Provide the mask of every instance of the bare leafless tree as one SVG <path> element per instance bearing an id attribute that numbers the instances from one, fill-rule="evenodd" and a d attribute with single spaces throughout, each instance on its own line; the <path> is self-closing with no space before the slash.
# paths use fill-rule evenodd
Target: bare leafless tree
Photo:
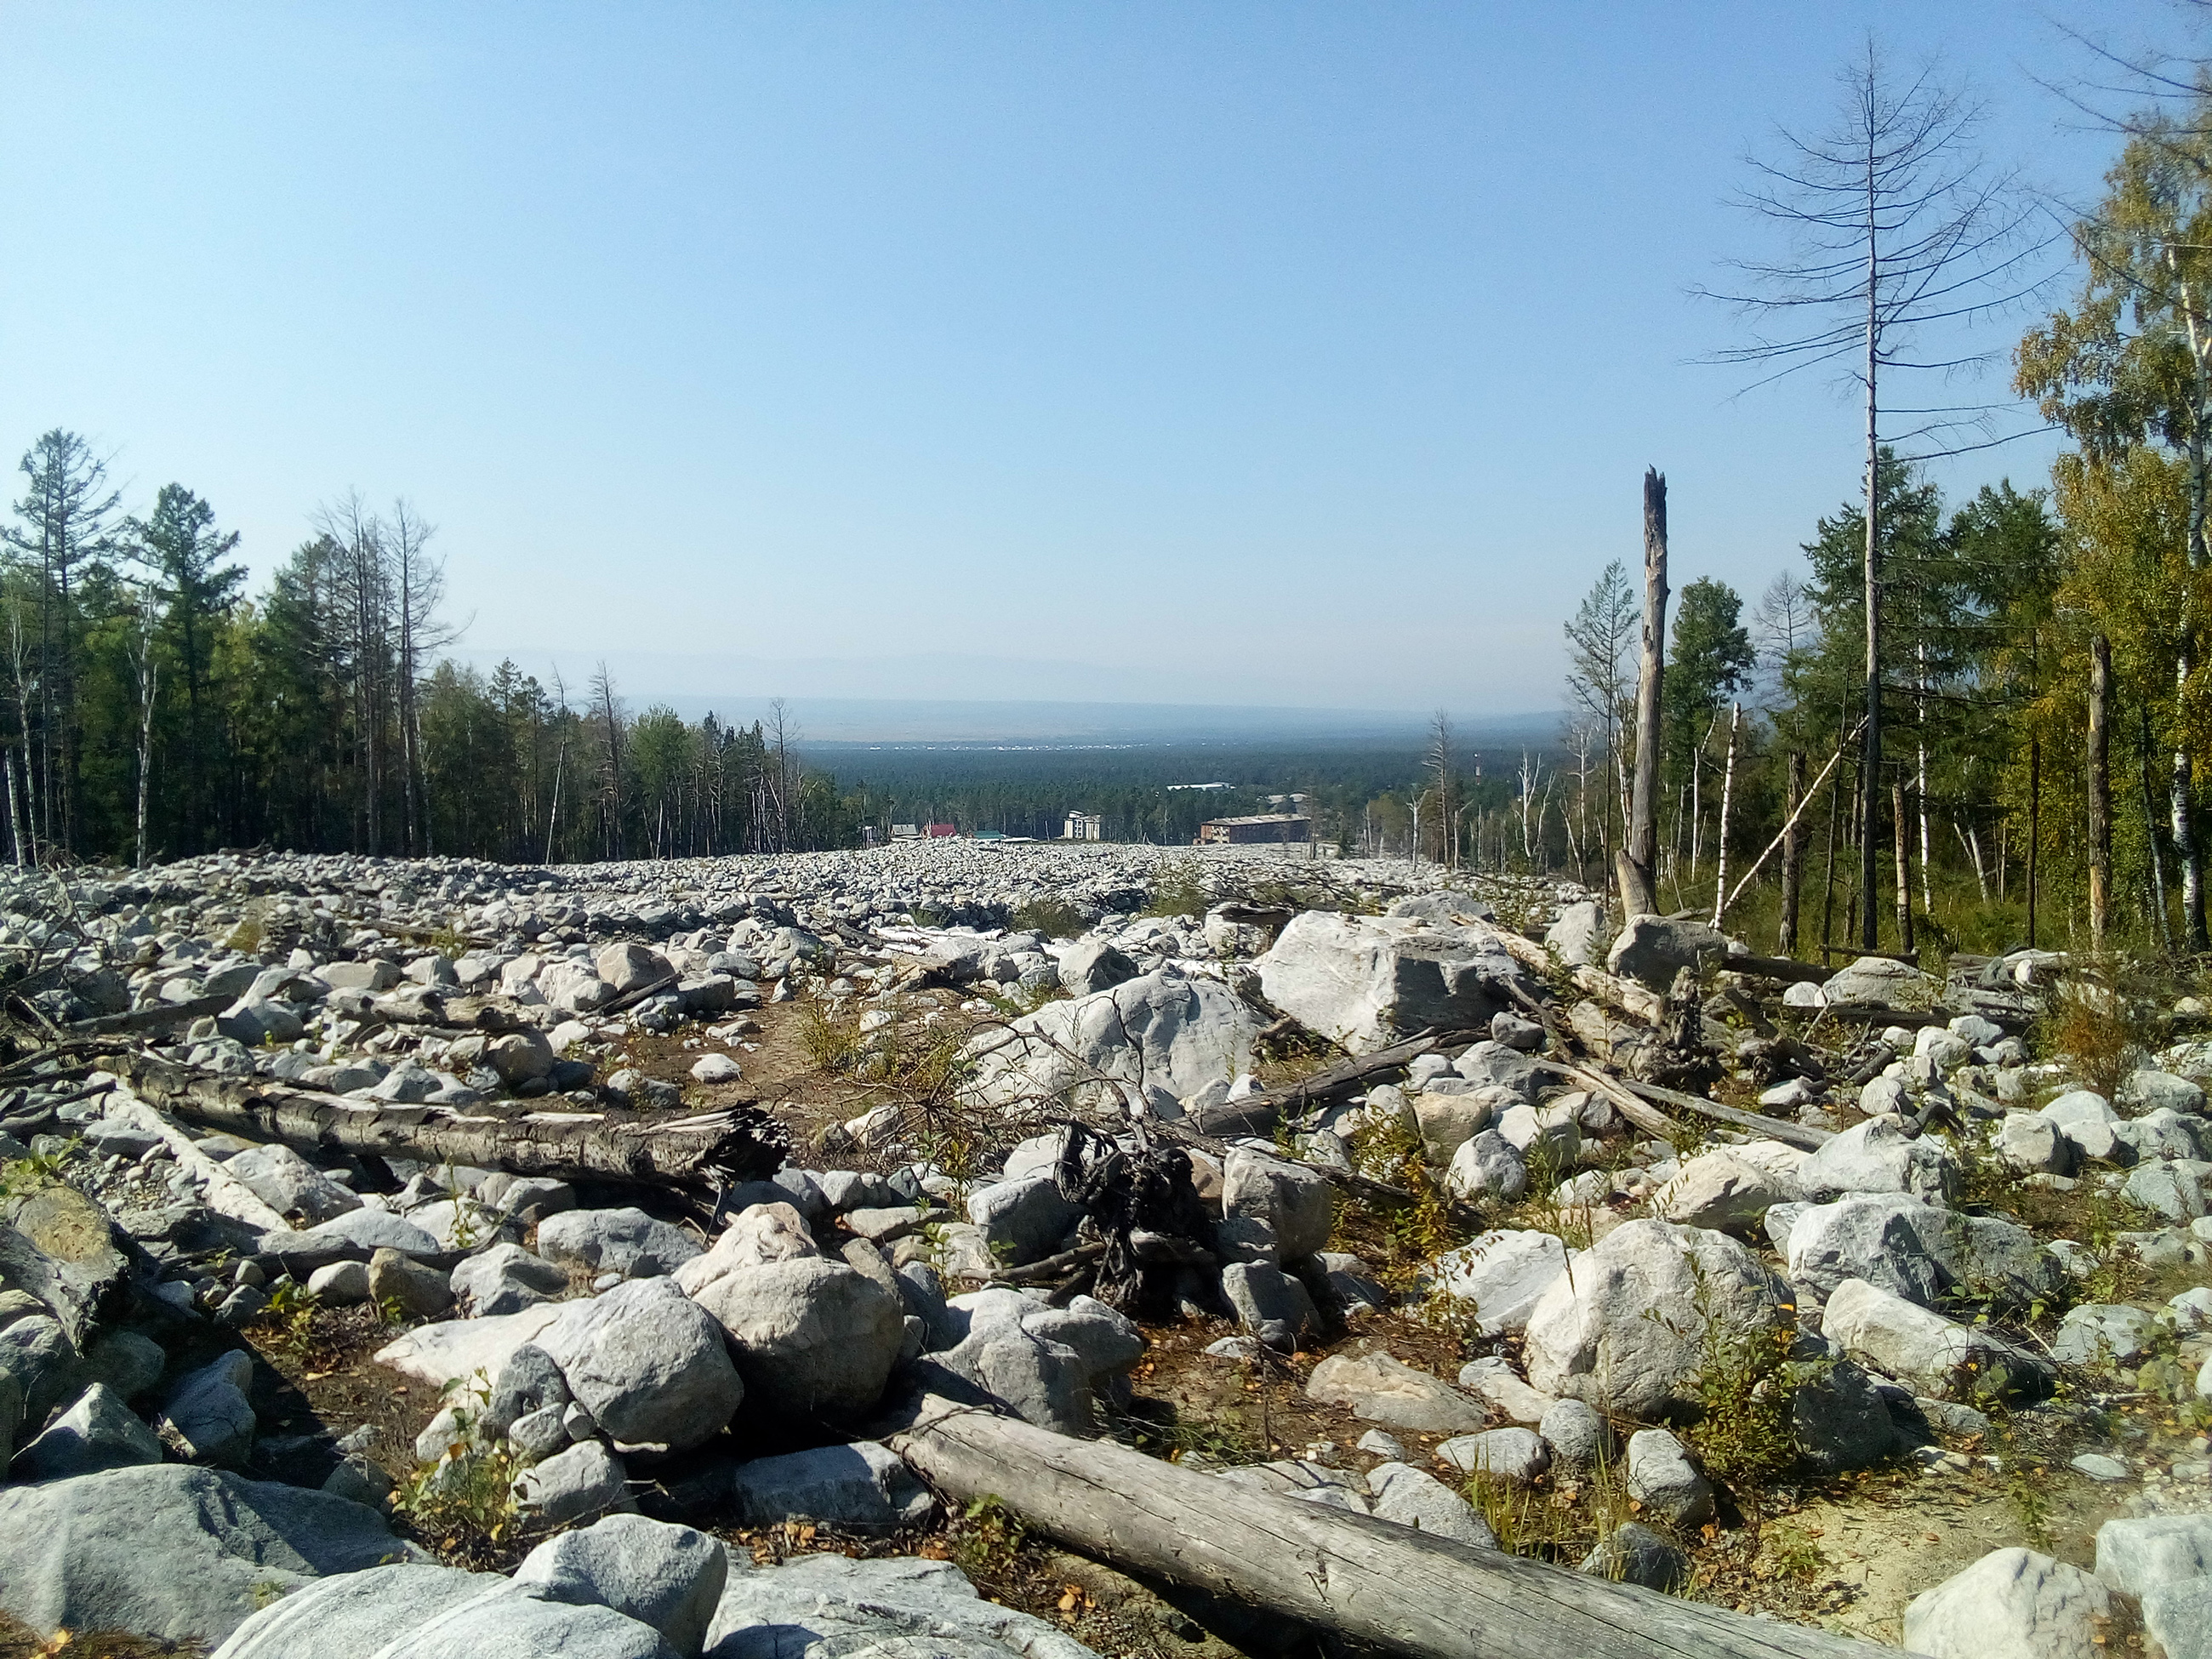
<path id="1" fill-rule="evenodd" d="M 2041 253 L 2053 240 L 2014 171 L 1990 167 L 1974 148 L 1984 106 L 1928 66 L 1901 73 L 1890 67 L 1871 35 L 1863 54 L 1840 71 L 1838 110 L 1831 125 L 1817 133 L 1779 129 L 1773 159 L 1748 158 L 1758 180 L 1741 204 L 1781 230 L 1788 246 L 1778 258 L 1732 261 L 1735 283 L 1698 293 L 1728 303 L 1757 326 L 1752 343 L 1717 352 L 1714 362 L 1765 369 L 1754 386 L 1809 369 L 1833 370 L 1861 392 L 1863 411 L 1865 722 L 1861 737 L 1862 891 L 1875 891 L 1881 798 L 1881 533 L 1876 482 L 1884 450 L 1916 460 L 2008 441 L 1994 426 L 2008 403 L 1900 404 L 1886 400 L 1892 376 L 1926 371 L 1948 381 L 1985 368 L 1995 352 L 1949 343 L 1923 352 L 1924 340 L 1961 341 L 1971 325 L 2021 303 L 2041 284 Z M 1862 949 L 1875 948 L 1877 911 L 1870 900 L 1860 906 Z"/>

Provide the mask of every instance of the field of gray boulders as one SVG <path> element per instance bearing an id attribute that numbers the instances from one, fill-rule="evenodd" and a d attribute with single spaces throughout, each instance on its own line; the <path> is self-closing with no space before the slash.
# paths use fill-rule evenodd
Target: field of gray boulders
<path id="1" fill-rule="evenodd" d="M 1178 1613 L 1139 1626 L 1022 1589 L 1035 1541 L 926 1484 L 885 1441 L 902 1402 L 935 1394 L 1079 1438 L 1119 1438 L 1228 1482 L 1691 1597 L 1856 1632 L 1932 1656 L 2201 1650 L 2212 1591 L 2210 1022 L 2189 991 L 2044 951 L 1816 969 L 1773 961 L 1687 918 L 1611 919 L 1572 885 L 1242 851 L 952 843 L 838 854 L 556 868 L 232 854 L 143 871 L 0 873 L 0 1611 L 32 1632 L 118 1631 L 239 1655 L 830 1652 L 896 1641 L 976 1656 L 1219 1643 Z M 684 1167 L 568 1154 L 591 1135 L 656 1146 L 702 1123 L 747 1139 Z M 1920 1541 L 1855 1561 L 1805 1516 L 1869 1514 L 1879 1494 Z"/>

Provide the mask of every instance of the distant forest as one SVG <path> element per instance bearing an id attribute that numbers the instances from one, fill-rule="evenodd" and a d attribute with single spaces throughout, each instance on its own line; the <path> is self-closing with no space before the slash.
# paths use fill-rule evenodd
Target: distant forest
<path id="1" fill-rule="evenodd" d="M 405 501 L 379 510 L 349 495 L 317 512 L 303 540 L 255 595 L 213 506 L 181 483 L 163 486 L 143 515 L 127 512 L 101 458 L 82 435 L 58 429 L 38 437 L 21 459 L 23 489 L 0 527 L 0 842 L 14 862 L 156 861 L 228 846 L 415 855 L 453 853 L 526 864 L 854 847 L 896 823 L 951 822 L 962 830 L 1056 837 L 1069 811 L 1099 813 L 1108 839 L 1189 843 L 1204 817 L 1266 811 L 1268 793 L 1311 793 L 1327 836 L 1389 851 L 1408 846 L 1421 755 L 1401 747 L 1212 745 L 1004 750 L 805 744 L 779 704 L 750 725 L 629 705 L 604 671 L 580 686 L 541 681 L 509 661 L 486 673 L 444 657 L 455 635 L 442 615 L 444 571 L 431 525 Z M 1508 791 L 1486 781 L 1469 801 L 1500 806 Z M 1185 792 L 1166 785 L 1219 780 L 1233 789 Z"/>
<path id="2" fill-rule="evenodd" d="M 1317 742 L 1309 745 L 1218 743 L 1070 748 L 838 744 L 811 746 L 807 752 L 835 772 L 866 823 L 951 823 L 964 833 L 980 830 L 1042 838 L 1060 836 L 1068 811 L 1099 814 L 1107 840 L 1188 845 L 1206 819 L 1288 810 L 1267 797 L 1304 793 L 1318 819 L 1320 837 L 1344 843 L 1346 851 L 1405 852 L 1410 844 L 1412 806 L 1428 762 L 1422 749 L 1399 744 Z M 1460 793 L 1477 814 L 1505 807 L 1512 786 L 1488 776 L 1469 780 Z M 1175 787 L 1225 781 L 1226 789 Z"/>

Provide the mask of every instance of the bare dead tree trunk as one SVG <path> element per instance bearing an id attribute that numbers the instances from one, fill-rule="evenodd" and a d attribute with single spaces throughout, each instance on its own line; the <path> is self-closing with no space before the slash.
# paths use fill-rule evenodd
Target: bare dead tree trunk
<path id="1" fill-rule="evenodd" d="M 1893 783 L 1893 805 L 1896 884 L 1896 907 L 1900 951 L 1909 956 L 1915 952 L 1911 864 L 1911 826 L 1905 810 L 1905 786 L 1901 780 Z M 1873 895 L 1869 891 L 1867 915 L 1874 914 Z"/>
<path id="2" fill-rule="evenodd" d="M 1786 816 L 1782 849 L 1780 913 L 1777 948 L 1781 956 L 1795 956 L 1798 947 L 1798 919 L 1802 878 L 1803 833 L 1797 819 L 1804 796 L 1804 755 L 1802 750 L 1792 750 L 1788 757 Z"/>
<path id="3" fill-rule="evenodd" d="M 2037 945 L 2039 847 L 2040 766 L 2039 735 L 2031 732 L 2029 750 L 2029 837 L 2027 855 L 2027 941 L 2029 950 Z"/>
<path id="4" fill-rule="evenodd" d="M 153 623 L 149 595 L 139 640 L 138 665 L 141 684 L 141 724 L 138 745 L 136 815 L 136 867 L 144 868 L 148 861 L 148 839 L 152 736 L 156 696 L 157 666 L 153 655 Z"/>
<path id="5" fill-rule="evenodd" d="M 1645 586 L 1638 692 L 1636 749 L 1630 825 L 1615 870 L 1625 915 L 1655 913 L 1658 907 L 1654 874 L 1657 854 L 1656 801 L 1661 730 L 1668 552 L 1665 479 L 1655 468 L 1648 468 L 1644 483 Z"/>
<path id="6" fill-rule="evenodd" d="M 1727 896 L 1727 839 L 1732 800 L 1733 778 L 1741 714 L 1741 702 L 1732 704 L 1716 841 L 1717 866 L 1715 925 L 1717 928 Z"/>
<path id="7" fill-rule="evenodd" d="M 2100 954 L 2106 950 L 2110 905 L 2112 813 L 2109 763 L 2109 703 L 2111 686 L 2111 653 L 2108 638 L 2100 633 L 2092 638 L 2087 740 L 2088 904 L 2092 951 Z"/>

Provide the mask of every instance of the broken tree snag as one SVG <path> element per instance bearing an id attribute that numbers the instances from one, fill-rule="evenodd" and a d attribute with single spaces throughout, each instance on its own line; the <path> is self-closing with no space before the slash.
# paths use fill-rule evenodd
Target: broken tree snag
<path id="1" fill-rule="evenodd" d="M 888 1443 L 939 1491 L 963 1503 L 991 1497 L 1022 1522 L 1099 1560 L 1239 1600 L 1385 1650 L 1425 1659 L 1872 1659 L 1877 1650 L 1823 1632 L 1765 1621 L 1310 1503 L 1255 1492 L 1109 1443 L 1079 1440 L 933 1395 L 909 1408 Z"/>
<path id="2" fill-rule="evenodd" d="M 604 1114 L 547 1114 L 547 1121 L 507 1118 L 425 1104 L 389 1104 L 288 1088 L 258 1079 L 224 1079 L 135 1054 L 114 1056 L 107 1063 L 140 1097 L 181 1120 L 307 1151 L 321 1149 L 483 1168 L 521 1176 L 682 1188 L 709 1193 L 738 1182 L 766 1178 L 782 1165 L 787 1149 L 781 1130 L 766 1113 L 745 1105 L 666 1123 L 608 1123 Z"/>
<path id="3" fill-rule="evenodd" d="M 1627 835 L 1615 860 L 1624 916 L 1656 913 L 1656 803 L 1667 599 L 1668 541 L 1665 478 L 1649 467 L 1644 481 L 1644 593 L 1638 690 L 1635 757 Z"/>

